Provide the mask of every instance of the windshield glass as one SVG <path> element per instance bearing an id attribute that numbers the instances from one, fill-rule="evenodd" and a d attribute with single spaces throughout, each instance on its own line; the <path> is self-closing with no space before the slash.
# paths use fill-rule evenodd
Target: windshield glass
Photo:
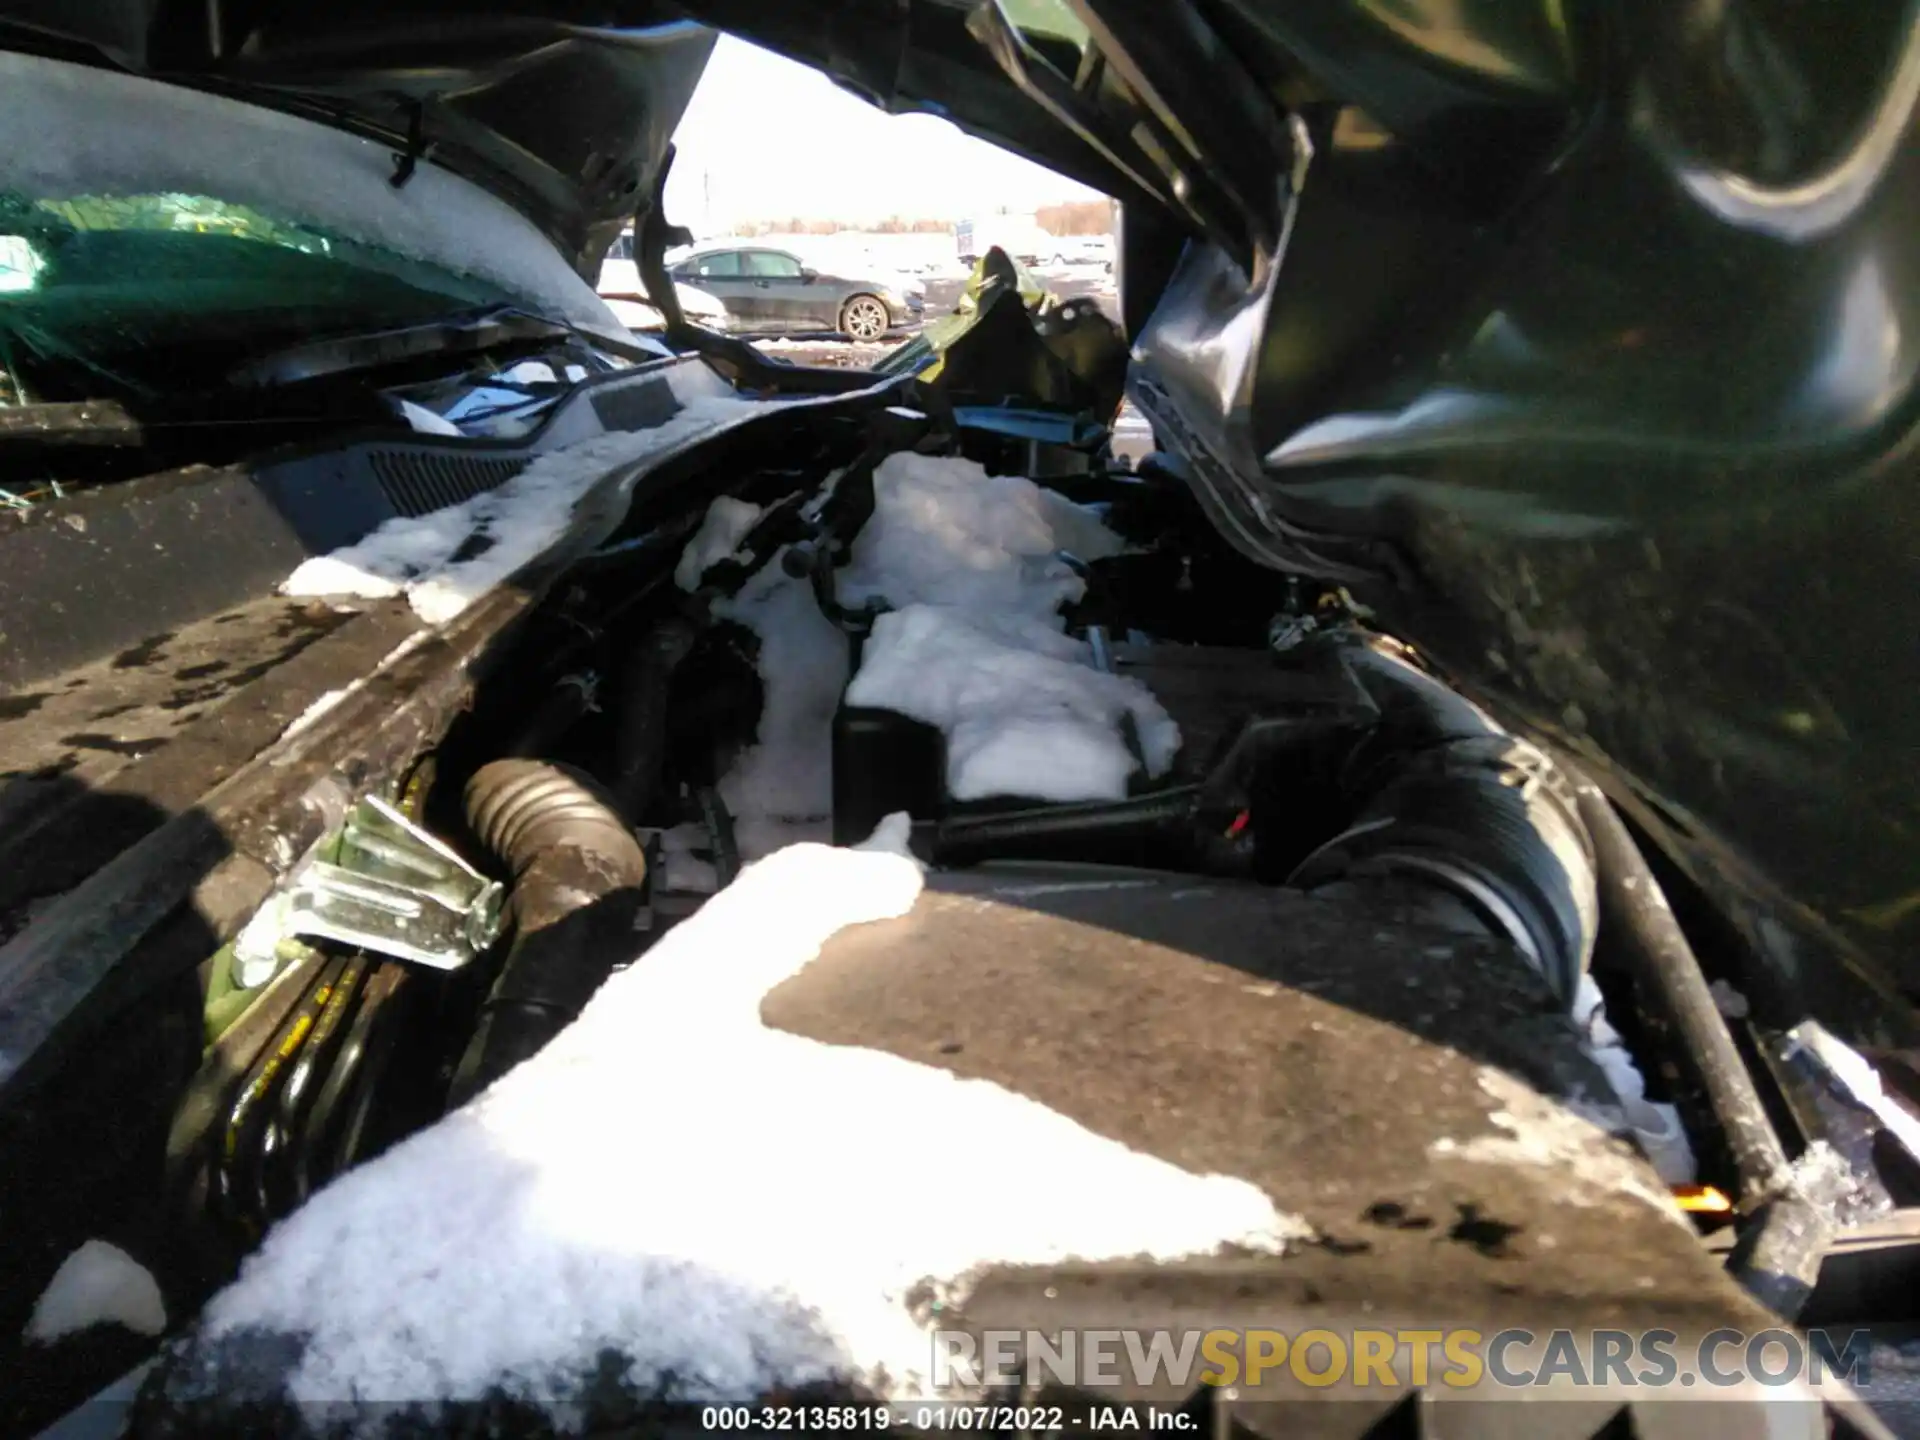
<path id="1" fill-rule="evenodd" d="M 246 355 L 335 334 L 402 326 L 482 306 L 511 303 L 514 297 L 494 284 L 216 197 L 182 194 L 45 196 L 0 190 L 0 403 L 161 394 L 212 385 Z"/>

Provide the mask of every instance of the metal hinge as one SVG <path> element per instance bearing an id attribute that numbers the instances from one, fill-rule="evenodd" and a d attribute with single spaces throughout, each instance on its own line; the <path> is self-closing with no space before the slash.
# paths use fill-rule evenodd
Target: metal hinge
<path id="1" fill-rule="evenodd" d="M 480 874 L 445 844 L 376 796 L 367 796 L 350 811 L 338 839 L 295 872 L 244 928 L 234 944 L 235 980 L 246 988 L 261 983 L 277 969 L 280 942 L 294 938 L 336 940 L 374 953 L 444 971 L 460 969 L 491 945 L 501 931 L 504 887 Z"/>

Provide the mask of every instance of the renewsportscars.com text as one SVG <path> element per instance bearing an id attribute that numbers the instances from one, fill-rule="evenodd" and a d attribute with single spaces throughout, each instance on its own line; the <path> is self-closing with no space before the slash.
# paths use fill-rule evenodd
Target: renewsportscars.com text
<path id="1" fill-rule="evenodd" d="M 1815 1387 L 1836 1382 L 1861 1390 L 1872 1383 L 1870 1331 L 1716 1330 L 1687 1338 L 1672 1330 L 1529 1330 L 1312 1328 L 1185 1331 L 1128 1330 L 935 1332 L 933 1378 L 937 1387 L 970 1387 L 1042 1380 L 1081 1388 L 1202 1385 L 1229 1388 L 1281 1381 L 1311 1388 L 1372 1390 L 1439 1385 L 1460 1389 L 1605 1388 L 1722 1391 L 1746 1387 Z"/>

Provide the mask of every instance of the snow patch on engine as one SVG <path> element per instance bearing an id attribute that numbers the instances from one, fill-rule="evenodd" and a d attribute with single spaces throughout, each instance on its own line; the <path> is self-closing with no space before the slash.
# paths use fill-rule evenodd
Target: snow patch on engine
<path id="1" fill-rule="evenodd" d="M 1631 1051 L 1606 1017 L 1603 995 L 1590 975 L 1582 975 L 1571 1015 L 1581 1033 L 1583 1048 L 1604 1073 L 1619 1104 L 1620 1114 L 1663 1181 L 1670 1185 L 1690 1185 L 1697 1177 L 1697 1164 L 1676 1106 L 1646 1099 L 1644 1077 Z"/>
<path id="2" fill-rule="evenodd" d="M 1059 607 L 1080 597 L 1085 585 L 1060 552 L 1084 562 L 1109 557 L 1121 551 L 1122 543 L 1093 513 L 1020 476 L 989 476 L 981 465 L 970 460 L 900 452 L 886 458 L 874 471 L 875 510 L 853 545 L 850 563 L 838 579 L 842 602 L 855 606 L 870 598 L 883 598 L 897 609 L 916 604 L 935 605 L 977 616 L 1025 615 L 1060 630 Z"/>
<path id="3" fill-rule="evenodd" d="M 422 516 L 391 519 L 354 544 L 302 563 L 281 587 L 284 595 L 381 598 L 404 594 L 416 614 L 432 625 L 449 622 L 480 597 L 521 570 L 564 537 L 579 499 L 615 469 L 665 453 L 734 419 L 766 408 L 764 403 L 722 396 L 694 396 L 670 420 L 647 430 L 609 434 L 540 455 L 514 478 L 467 501 Z"/>
<path id="4" fill-rule="evenodd" d="M 894 710 L 941 728 L 948 742 L 948 791 L 961 800 L 1004 794 L 1059 802 L 1124 798 L 1133 772 L 1165 773 L 1180 745 L 1179 729 L 1142 683 L 1094 670 L 1089 646 L 1066 635 L 1059 607 L 1080 597 L 1085 584 L 1064 555 L 1083 562 L 1118 554 L 1122 543 L 1096 515 L 1019 476 L 990 476 L 975 461 L 902 452 L 885 458 L 874 473 L 875 507 L 835 584 L 848 607 L 883 598 L 893 610 L 876 622 L 849 690 L 847 638 L 820 614 L 807 581 L 784 575 L 775 556 L 738 597 L 714 609 L 758 634 L 765 703 L 756 743 L 722 779 L 721 794 L 735 818 L 741 852 L 750 859 L 787 843 L 825 836 L 831 815 L 831 724 L 842 694 L 853 704 Z M 716 501 L 683 556 L 677 576 L 683 587 L 734 548 L 746 529 L 739 501 Z"/>
<path id="5" fill-rule="evenodd" d="M 683 551 L 675 571 L 675 584 L 684 591 L 693 592 L 708 569 L 733 556 L 764 512 L 761 506 L 723 494 L 712 501 L 699 529 Z"/>
<path id="6" fill-rule="evenodd" d="M 1236 1246 L 1271 1252 L 1307 1231 L 1246 1180 L 1190 1173 L 1105 1138 L 1022 1095 L 881 1052 L 827 1045 L 763 1026 L 759 1002 L 843 927 L 906 914 L 922 888 L 921 869 L 900 852 L 907 820 L 895 816 L 863 851 L 800 844 L 756 864 L 599 992 L 575 1025 L 469 1105 L 335 1182 L 271 1233 L 238 1280 L 207 1307 L 193 1350 L 176 1359 L 174 1395 L 217 1394 L 247 1337 L 299 1337 L 287 1397 L 297 1402 L 471 1399 L 502 1385 L 518 1397 L 557 1406 L 576 1394 L 605 1349 L 631 1361 L 631 1383 L 692 1401 L 745 1399 L 814 1381 L 852 1380 L 901 1399 L 928 1393 L 932 1346 L 913 1301 L 990 1266 L 1143 1256 L 1170 1260 Z M 923 1160 L 958 1145 L 964 1151 L 929 1184 Z M 971 1154 L 990 1136 L 991 1164 Z M 1045 1174 L 1037 1187 L 1007 1177 Z"/>
<path id="7" fill-rule="evenodd" d="M 807 581 L 786 575 L 776 554 L 735 597 L 714 603 L 713 615 L 742 624 L 759 638 L 758 669 L 764 691 L 755 744 L 742 753 L 719 782 L 720 796 L 734 818 L 735 840 L 743 859 L 759 858 L 790 844 L 830 838 L 832 808 L 831 727 L 850 668 L 848 637 L 823 616 Z"/>
<path id="8" fill-rule="evenodd" d="M 285 740 L 303 732 L 334 708 L 348 695 L 349 689 L 345 687 L 324 692 L 312 702 L 283 729 L 279 738 Z"/>
<path id="9" fill-rule="evenodd" d="M 839 589 L 848 603 L 883 597 L 894 610 L 877 620 L 847 698 L 853 704 L 893 710 L 940 728 L 948 743 L 947 791 L 959 801 L 1002 795 L 1066 802 L 1124 798 L 1134 770 L 1165 774 L 1180 745 L 1179 729 L 1142 682 L 1094 670 L 1089 646 L 1066 635 L 1059 607 L 1080 597 L 1085 585 L 1065 556 L 1084 562 L 1117 554 L 1122 543 L 1094 514 L 1021 477 L 991 475 L 969 460 L 902 453 L 890 457 L 875 470 L 875 513 L 859 535 Z"/>
<path id="10" fill-rule="evenodd" d="M 1523 1081 L 1501 1070 L 1483 1067 L 1479 1078 L 1480 1088 L 1500 1105 L 1487 1118 L 1499 1133 L 1461 1141 L 1445 1137 L 1429 1147 L 1434 1157 L 1485 1164 L 1535 1166 L 1553 1170 L 1564 1201 L 1581 1207 L 1604 1204 L 1625 1194 L 1678 1217 L 1669 1196 L 1648 1182 L 1648 1173 L 1597 1118 L 1539 1093 Z"/>
<path id="11" fill-rule="evenodd" d="M 937 727 L 947 736 L 947 790 L 957 801 L 1004 795 L 1066 801 L 1125 798 L 1129 777 L 1143 759 L 1149 775 L 1165 774 L 1180 746 L 1179 729 L 1140 681 L 1092 669 L 1087 645 L 1042 622 L 1015 613 L 971 615 L 939 606 L 917 605 L 879 617 L 846 698 L 850 704 L 890 709 Z M 1123 720 L 1131 718 L 1141 753 L 1138 760 L 1124 737 Z"/>
<path id="12" fill-rule="evenodd" d="M 88 1239 L 64 1260 L 36 1303 L 22 1337 L 28 1343 L 47 1344 L 96 1325 L 116 1324 L 143 1335 L 160 1335 L 167 1325 L 163 1296 L 151 1273 L 123 1250 L 102 1239 Z"/>

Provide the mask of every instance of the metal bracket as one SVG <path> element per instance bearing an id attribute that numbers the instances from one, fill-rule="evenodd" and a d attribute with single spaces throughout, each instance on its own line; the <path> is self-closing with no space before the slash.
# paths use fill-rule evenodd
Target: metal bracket
<path id="1" fill-rule="evenodd" d="M 234 943 L 236 980 L 257 983 L 276 968 L 279 943 L 292 938 L 336 940 L 378 954 L 444 971 L 461 969 L 489 946 L 500 934 L 504 887 L 477 872 L 453 850 L 376 796 L 367 796 L 350 811 L 330 857 L 310 860 L 258 911 Z"/>

